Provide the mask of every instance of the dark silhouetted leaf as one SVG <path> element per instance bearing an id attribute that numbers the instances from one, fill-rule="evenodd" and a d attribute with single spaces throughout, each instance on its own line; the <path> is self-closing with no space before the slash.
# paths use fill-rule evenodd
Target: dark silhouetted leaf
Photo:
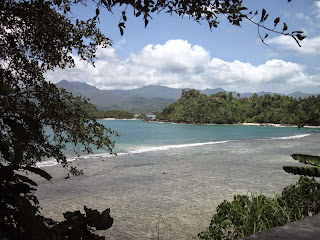
<path id="1" fill-rule="evenodd" d="M 32 166 L 27 166 L 22 168 L 24 168 L 24 169 L 34 173 L 41 176 L 42 177 L 48 180 L 49 181 L 50 181 L 52 177 L 51 176 L 50 174 L 49 174 L 45 171 L 39 168 L 31 167 Z"/>
<path id="2" fill-rule="evenodd" d="M 312 177 L 320 177 L 320 168 L 316 167 L 307 167 L 289 166 L 284 166 L 283 169 L 287 172 L 296 175 L 300 175 Z"/>
<path id="3" fill-rule="evenodd" d="M 282 32 L 283 30 L 283 32 L 287 30 L 288 30 L 287 24 L 285 22 L 284 24 Z"/>
<path id="4" fill-rule="evenodd" d="M 274 21 L 274 26 L 276 27 L 280 20 L 280 18 L 278 16 Z"/>
<path id="5" fill-rule="evenodd" d="M 307 37 L 300 34 L 298 34 L 296 35 L 299 40 L 301 41 Z"/>
<path id="6" fill-rule="evenodd" d="M 16 174 L 16 175 L 21 181 L 31 184 L 29 185 L 38 186 L 35 182 L 27 177 L 22 175 Z"/>
<path id="7" fill-rule="evenodd" d="M 0 84 L 0 95 L 6 96 L 13 92 L 14 90 L 6 84 Z"/>
<path id="8" fill-rule="evenodd" d="M 263 8 L 261 17 L 260 22 L 263 22 L 265 18 L 266 12 L 265 8 L 264 10 Z"/>
<path id="9" fill-rule="evenodd" d="M 110 209 L 108 209 L 104 210 L 100 215 L 100 212 L 96 210 L 93 210 L 84 206 L 84 210 L 85 210 L 88 221 L 89 222 L 87 222 L 89 226 L 94 227 L 98 230 L 105 230 L 111 227 L 113 223 L 113 218 L 110 217 Z"/>

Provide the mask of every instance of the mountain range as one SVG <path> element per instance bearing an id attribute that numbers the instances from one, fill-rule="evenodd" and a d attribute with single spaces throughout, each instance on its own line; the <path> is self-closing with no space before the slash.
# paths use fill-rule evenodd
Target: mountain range
<path id="1" fill-rule="evenodd" d="M 161 86 L 150 85 L 135 89 L 129 90 L 101 90 L 84 82 L 70 82 L 66 80 L 62 80 L 55 85 L 59 88 L 63 88 L 70 92 L 72 92 L 74 96 L 83 96 L 90 99 L 90 102 L 97 106 L 101 110 L 122 109 L 134 113 L 150 113 L 158 111 L 160 112 L 171 103 L 181 97 L 182 88 L 172 88 Z M 228 92 L 220 87 L 215 89 L 209 89 L 201 90 L 199 91 L 207 95 L 215 94 L 219 92 Z M 315 94 L 309 94 L 298 92 L 287 95 L 296 98 L 306 98 Z M 241 93 L 240 97 L 249 97 L 253 95 L 253 93 Z M 262 92 L 257 93 L 259 96 L 267 94 L 274 94 L 270 92 Z M 237 92 L 233 92 L 233 96 L 237 96 Z"/>

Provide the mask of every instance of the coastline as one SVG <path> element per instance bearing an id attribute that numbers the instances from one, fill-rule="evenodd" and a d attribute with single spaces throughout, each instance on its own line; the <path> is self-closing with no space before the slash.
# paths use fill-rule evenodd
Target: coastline
<path id="1" fill-rule="evenodd" d="M 179 124 L 196 125 L 236 125 L 253 126 L 265 126 L 282 127 L 299 127 L 298 125 L 290 124 L 286 124 L 268 123 L 236 123 L 232 124 L 222 123 L 224 124 L 216 123 L 191 123 L 177 122 L 163 121 L 155 119 L 149 122 L 169 123 L 174 124 Z M 306 125 L 302 127 L 299 128 L 320 128 L 320 126 L 312 126 Z"/>
<path id="2" fill-rule="evenodd" d="M 152 119 L 154 120 L 142 120 L 140 121 L 155 122 L 163 123 L 182 124 L 201 125 L 235 125 L 254 126 L 264 126 L 283 127 L 300 127 L 297 125 L 291 124 L 287 124 L 269 123 L 240 123 L 228 124 L 210 123 L 186 123 L 182 122 L 176 123 L 178 122 L 163 121 L 156 119 Z M 108 118 L 107 118 L 100 118 L 97 120 L 141 120 L 136 118 L 128 119 Z M 302 127 L 309 128 L 320 128 L 320 126 L 312 126 L 306 125 Z"/>
<path id="3" fill-rule="evenodd" d="M 266 126 L 283 127 L 298 127 L 298 125 L 288 124 L 282 124 L 266 123 L 239 123 L 239 125 L 252 126 Z M 307 125 L 302 127 L 309 128 L 320 128 L 320 126 L 311 126 Z"/>
<path id="4" fill-rule="evenodd" d="M 300 165 L 291 159 L 290 154 L 299 152 L 314 155 L 320 155 L 318 145 L 320 141 L 320 134 L 316 133 L 303 138 L 286 140 L 280 139 L 270 141 L 256 140 L 249 140 L 230 142 L 224 144 L 195 147 L 158 152 L 147 152 L 139 154 L 118 156 L 109 158 L 88 159 L 75 161 L 70 164 L 84 170 L 85 175 L 64 180 L 66 173 L 60 166 L 44 167 L 54 177 L 51 183 L 44 181 L 39 181 L 39 188 L 36 193 L 42 206 L 44 215 L 57 219 L 61 219 L 63 211 L 83 210 L 84 205 L 101 211 L 107 208 L 111 208 L 111 215 L 114 219 L 114 224 L 109 230 L 98 232 L 110 239 L 139 239 L 146 240 L 156 236 L 158 227 L 164 239 L 194 239 L 202 229 L 209 226 L 210 220 L 218 204 L 225 200 L 231 200 L 235 194 L 248 194 L 249 190 L 271 196 L 279 192 L 286 186 L 297 181 L 299 177 L 285 173 L 281 167 L 285 165 Z"/>

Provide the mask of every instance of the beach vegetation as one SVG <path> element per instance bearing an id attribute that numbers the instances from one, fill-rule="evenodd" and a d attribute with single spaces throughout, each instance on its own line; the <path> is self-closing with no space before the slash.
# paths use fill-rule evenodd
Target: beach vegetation
<path id="1" fill-rule="evenodd" d="M 306 217 L 315 215 L 320 213 L 320 203 L 319 198 L 314 194 L 320 192 L 320 184 L 315 179 L 311 179 L 307 177 L 301 177 L 298 182 L 287 187 L 283 190 L 281 194 L 274 197 L 268 197 L 262 194 L 252 193 L 249 196 L 245 195 L 235 195 L 233 201 L 225 201 L 218 206 L 208 228 L 197 235 L 201 239 L 236 239 L 245 237 L 274 227 L 281 226 L 294 221 L 300 220 Z"/>
<path id="2" fill-rule="evenodd" d="M 70 107 L 75 108 L 77 108 L 80 113 L 84 116 L 89 119 L 113 118 L 120 119 L 130 119 L 134 118 L 134 114 L 124 110 L 120 110 L 116 109 L 112 110 L 99 110 L 97 106 L 96 106 L 90 102 L 85 98 L 77 97 L 76 97 L 69 102 Z"/>
<path id="3" fill-rule="evenodd" d="M 152 117 L 148 117 L 146 114 L 142 113 L 140 113 L 137 117 L 137 119 L 139 119 L 143 121 L 151 121 L 152 119 Z"/>
<path id="4" fill-rule="evenodd" d="M 291 173 L 296 175 L 300 175 L 314 177 L 320 177 L 320 156 L 316 156 L 303 154 L 292 154 L 291 157 L 295 160 L 299 161 L 301 163 L 311 165 L 314 167 L 300 166 L 284 166 L 283 168 L 286 172 Z M 319 195 L 319 200 L 320 198 L 320 193 Z"/>
<path id="5" fill-rule="evenodd" d="M 192 89 L 187 91 L 183 91 L 181 97 L 176 101 L 165 108 L 161 113 L 157 114 L 157 119 L 161 121 L 165 121 L 181 123 L 212 124 L 260 123 L 288 124 L 302 126 L 307 125 L 320 125 L 320 96 L 313 96 L 302 99 L 296 99 L 292 97 L 275 94 L 272 96 L 268 94 L 261 96 L 254 94 L 248 98 L 233 97 L 232 93 L 219 92 L 218 94 L 206 95 L 197 90 Z"/>

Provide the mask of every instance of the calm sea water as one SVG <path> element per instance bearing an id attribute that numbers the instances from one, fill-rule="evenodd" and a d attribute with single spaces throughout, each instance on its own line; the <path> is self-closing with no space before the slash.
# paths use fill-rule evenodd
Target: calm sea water
<path id="1" fill-rule="evenodd" d="M 305 128 L 299 129 L 295 127 L 252 126 L 236 125 L 195 125 L 149 122 L 145 122 L 138 120 L 99 120 L 97 121 L 109 128 L 113 129 L 119 133 L 121 137 L 112 136 L 112 140 L 116 141 L 114 152 L 119 155 L 130 154 L 136 154 L 145 152 L 149 152 L 192 147 L 199 147 L 207 145 L 219 144 L 234 141 L 252 140 L 256 139 L 259 140 L 264 139 L 268 140 L 279 139 L 287 139 L 303 137 L 314 131 L 320 131 L 317 129 L 311 129 Z M 94 154 L 83 156 L 80 158 L 90 158 L 111 156 L 105 149 L 94 150 Z M 77 159 L 70 145 L 70 149 L 65 151 L 65 153 L 70 161 Z M 54 160 L 48 160 L 41 163 L 42 166 L 55 164 Z"/>
<path id="2" fill-rule="evenodd" d="M 59 166 L 52 166 L 45 168 L 53 177 L 53 183 L 44 180 L 40 181 L 37 193 L 44 215 L 62 221 L 62 212 L 81 210 L 84 205 L 101 211 L 110 207 L 114 220 L 114 226 L 101 234 L 112 240 L 125 239 L 141 240 L 160 239 L 196 239 L 197 234 L 208 226 L 217 206 L 225 199 L 230 200 L 237 194 L 249 194 L 248 190 L 272 196 L 281 192 L 284 187 L 297 181 L 299 177 L 282 171 L 283 166 L 300 164 L 289 156 L 293 153 L 300 153 L 319 155 L 319 129 L 284 127 L 270 127 L 231 125 L 190 125 L 150 122 L 142 122 L 138 120 L 98 120 L 103 124 L 119 132 L 120 138 L 115 137 L 117 156 L 113 156 L 105 151 L 97 151 L 92 155 L 86 155 L 79 158 L 73 156 L 71 151 L 66 152 L 71 165 L 83 170 L 85 175 L 65 179 L 67 172 Z M 54 161 L 41 162 L 43 166 L 54 165 Z M 162 238 L 156 237 L 160 230 Z"/>

